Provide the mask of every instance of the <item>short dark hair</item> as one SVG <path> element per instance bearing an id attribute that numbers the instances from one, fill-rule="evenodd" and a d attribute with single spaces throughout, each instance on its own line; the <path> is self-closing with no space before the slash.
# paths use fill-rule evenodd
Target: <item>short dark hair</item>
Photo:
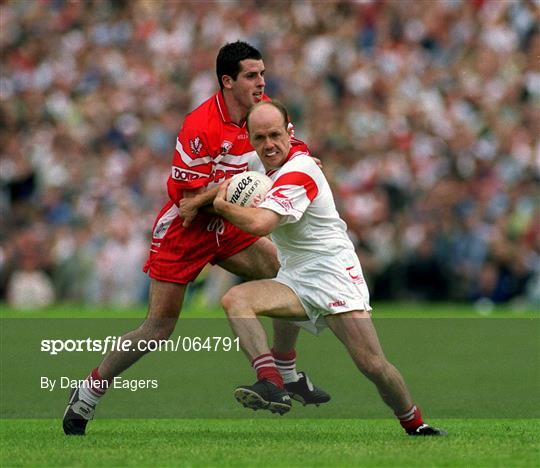
<path id="1" fill-rule="evenodd" d="M 280 101 L 276 100 L 270 100 L 266 101 L 262 101 L 252 106 L 248 111 L 246 118 L 246 124 L 249 133 L 249 119 L 251 114 L 254 109 L 263 105 L 270 105 L 276 108 L 280 112 L 283 117 L 283 121 L 285 129 L 287 130 L 289 122 L 288 112 L 286 108 Z"/>
<path id="2" fill-rule="evenodd" d="M 262 60 L 262 55 L 256 48 L 245 42 L 237 41 L 232 43 L 228 43 L 221 48 L 217 56 L 216 63 L 216 72 L 220 88 L 223 89 L 222 77 L 226 75 L 230 76 L 235 81 L 240 71 L 240 62 L 247 59 Z"/>

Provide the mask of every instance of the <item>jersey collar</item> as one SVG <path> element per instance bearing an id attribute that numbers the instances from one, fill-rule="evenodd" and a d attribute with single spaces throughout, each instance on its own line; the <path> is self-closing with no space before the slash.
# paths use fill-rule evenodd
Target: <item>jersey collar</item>
<path id="1" fill-rule="evenodd" d="M 232 124 L 240 128 L 244 128 L 246 124 L 244 120 L 241 126 L 232 121 L 221 89 L 216 95 L 216 104 L 221 117 L 222 121 L 227 124 Z"/>
<path id="2" fill-rule="evenodd" d="M 221 89 L 215 96 L 216 104 L 222 120 L 225 123 L 231 123 L 238 126 L 235 122 L 233 122 L 230 116 L 223 94 Z M 262 100 L 267 101 L 271 99 L 264 93 Z M 240 127 L 245 127 L 246 123 L 245 124 L 245 120 Z"/>
<path id="3" fill-rule="evenodd" d="M 285 159 L 282 165 L 283 165 L 296 156 L 300 154 L 301 154 L 305 153 L 299 149 L 296 143 L 297 139 L 292 138 L 291 141 L 291 146 L 286 158 Z"/>
<path id="4" fill-rule="evenodd" d="M 215 96 L 217 108 L 224 123 L 233 123 L 230 116 L 227 106 L 225 102 L 222 90 L 220 90 Z"/>

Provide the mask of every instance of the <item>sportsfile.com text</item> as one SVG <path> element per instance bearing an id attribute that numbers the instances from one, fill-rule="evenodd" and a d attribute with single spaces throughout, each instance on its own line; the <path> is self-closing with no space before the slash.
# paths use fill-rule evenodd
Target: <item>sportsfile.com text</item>
<path id="1" fill-rule="evenodd" d="M 93 339 L 89 337 L 82 339 L 45 339 L 41 340 L 40 351 L 48 353 L 50 355 L 57 355 L 63 352 L 97 352 L 103 355 L 110 351 L 140 351 L 197 352 L 240 351 L 239 338 L 224 337 L 218 336 L 201 337 L 179 336 L 175 339 L 151 340 L 141 340 L 134 342 L 128 339 L 121 340 L 121 337 L 113 336 L 108 336 L 103 339 Z"/>

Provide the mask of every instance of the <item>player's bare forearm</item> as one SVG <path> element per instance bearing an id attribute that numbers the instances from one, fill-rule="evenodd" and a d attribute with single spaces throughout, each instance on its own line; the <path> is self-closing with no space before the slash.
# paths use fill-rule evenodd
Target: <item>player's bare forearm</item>
<path id="1" fill-rule="evenodd" d="M 281 216 L 270 210 L 262 208 L 246 208 L 226 201 L 225 196 L 227 183 L 221 186 L 214 200 L 213 205 L 217 213 L 235 225 L 242 230 L 250 234 L 262 237 L 268 235 L 280 222 Z"/>
<path id="2" fill-rule="evenodd" d="M 199 201 L 200 205 L 200 209 L 207 213 L 216 214 L 216 212 L 213 206 L 213 202 L 219 190 L 219 186 L 216 186 L 207 190 L 204 194 L 200 195 L 200 199 Z"/>
<path id="3" fill-rule="evenodd" d="M 215 213 L 212 203 L 218 191 L 218 187 L 214 187 L 207 190 L 203 189 L 191 190 L 184 191 L 183 197 L 179 204 L 179 210 L 180 216 L 184 219 L 183 226 L 188 228 L 200 209 L 204 211 L 204 212 Z"/>
<path id="4" fill-rule="evenodd" d="M 186 200 L 186 204 L 188 203 L 191 208 L 199 209 L 205 206 L 211 206 L 213 201 L 215 197 L 218 192 L 219 186 L 215 186 L 215 187 L 208 189 L 188 190 L 184 191 L 184 196 L 183 200 Z"/>
<path id="5" fill-rule="evenodd" d="M 248 208 L 233 204 L 221 199 L 214 200 L 214 207 L 217 213 L 242 230 L 250 234 L 255 235 L 260 237 L 268 235 L 279 222 L 279 216 L 273 211 L 262 208 Z M 274 224 L 274 218 L 278 218 L 276 221 Z"/>
<path id="6" fill-rule="evenodd" d="M 218 192 L 219 188 L 219 186 L 215 186 L 196 196 L 198 205 L 199 203 L 199 208 L 206 207 L 212 207 L 212 204 Z"/>

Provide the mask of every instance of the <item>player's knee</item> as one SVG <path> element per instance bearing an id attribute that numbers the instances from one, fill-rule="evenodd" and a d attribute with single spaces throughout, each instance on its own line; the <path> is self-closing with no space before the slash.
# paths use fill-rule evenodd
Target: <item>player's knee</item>
<path id="1" fill-rule="evenodd" d="M 234 316 L 243 315 L 251 309 L 249 302 L 249 298 L 243 292 L 241 286 L 237 286 L 232 288 L 223 296 L 221 300 L 221 304 L 225 311 L 228 316 Z"/>
<path id="2" fill-rule="evenodd" d="M 278 273 L 280 268 L 280 264 L 276 257 L 271 257 L 271 258 L 267 264 L 266 278 L 267 278 L 271 279 L 276 277 Z"/>
<path id="3" fill-rule="evenodd" d="M 264 246 L 260 251 L 260 257 L 257 263 L 257 271 L 256 277 L 259 279 L 268 279 L 275 278 L 280 268 L 280 264 L 277 255 L 277 250 L 274 244 L 268 239 L 260 239 L 258 242 L 259 246 Z"/>
<path id="4" fill-rule="evenodd" d="M 241 299 L 241 295 L 237 293 L 237 288 L 233 287 L 223 296 L 221 300 L 221 304 L 223 308 L 227 314 L 234 314 L 234 311 L 238 309 L 240 306 Z"/>

